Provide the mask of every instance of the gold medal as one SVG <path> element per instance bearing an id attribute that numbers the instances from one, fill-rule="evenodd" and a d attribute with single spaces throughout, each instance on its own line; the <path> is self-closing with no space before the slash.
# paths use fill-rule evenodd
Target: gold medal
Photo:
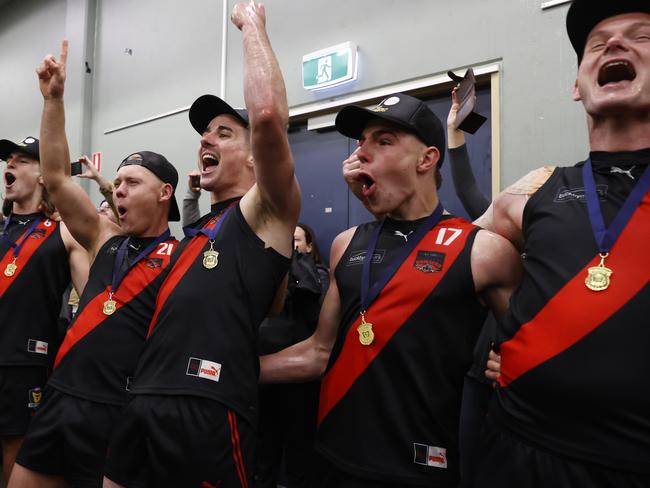
<path id="1" fill-rule="evenodd" d="M 12 277 L 15 273 L 17 269 L 16 260 L 16 258 L 14 258 L 13 262 L 8 264 L 7 265 L 4 271 L 4 275 L 7 277 Z"/>
<path id="2" fill-rule="evenodd" d="M 610 277 L 613 273 L 612 270 L 604 266 L 605 260 L 609 253 L 601 253 L 600 256 L 601 260 L 598 266 L 588 268 L 588 274 L 585 280 L 585 284 L 587 288 L 593 291 L 602 291 L 607 289 L 610 285 Z"/>
<path id="3" fill-rule="evenodd" d="M 372 331 L 373 324 L 365 321 L 365 314 L 361 312 L 361 324 L 357 328 L 359 335 L 359 340 L 361 344 L 365 346 L 369 346 L 374 340 L 375 336 L 373 330 Z"/>
<path id="4" fill-rule="evenodd" d="M 109 294 L 109 299 L 104 302 L 103 305 L 103 313 L 106 315 L 111 315 L 115 312 L 117 308 L 117 304 L 116 301 L 112 300 L 112 296 L 113 296 L 112 292 L 110 293 Z"/>
<path id="5" fill-rule="evenodd" d="M 210 250 L 203 252 L 203 266 L 207 269 L 211 269 L 215 268 L 218 264 L 218 257 L 219 253 L 213 249 L 213 239 L 210 242 Z"/>

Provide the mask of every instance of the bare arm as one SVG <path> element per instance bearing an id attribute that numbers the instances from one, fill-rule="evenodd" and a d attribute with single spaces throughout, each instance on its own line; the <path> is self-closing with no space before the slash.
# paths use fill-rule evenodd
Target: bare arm
<path id="1" fill-rule="evenodd" d="M 104 197 L 106 201 L 109 205 L 115 217 L 117 222 L 119 222 L 119 215 L 113 200 L 113 193 L 115 189 L 114 184 L 109 180 L 100 174 L 97 169 L 87 156 L 82 156 L 79 160 L 87 170 L 83 173 L 76 176 L 79 178 L 85 178 L 94 180 L 98 185 L 99 191 Z"/>
<path id="2" fill-rule="evenodd" d="M 480 230 L 476 236 L 471 253 L 471 263 L 476 291 L 491 309 L 496 317 L 500 318 L 505 312 L 509 305 L 509 300 L 514 290 L 520 283 L 523 272 L 521 257 L 510 241 L 499 235 L 485 230 Z"/>
<path id="3" fill-rule="evenodd" d="M 248 223 L 264 242 L 286 256 L 290 256 L 292 249 L 292 237 L 300 209 L 300 192 L 294 172 L 294 164 L 287 135 L 288 117 L 288 107 L 284 83 L 280 69 L 270 44 L 265 25 L 266 20 L 264 6 L 252 2 L 237 4 L 234 8 L 231 17 L 233 23 L 242 31 L 244 48 L 244 96 L 249 117 L 252 149 L 257 185 L 242 199 L 241 208 Z"/>
<path id="4" fill-rule="evenodd" d="M 330 284 L 321 309 L 318 325 L 313 335 L 307 339 L 274 354 L 260 357 L 260 382 L 295 382 L 306 381 L 318 378 L 324 373 L 330 354 L 335 342 L 340 320 L 340 303 L 338 287 L 333 273 L 343 253 L 347 247 L 354 233 L 354 228 L 339 234 L 332 244 L 330 263 Z"/>
<path id="5" fill-rule="evenodd" d="M 551 166 L 545 166 L 531 172 L 506 189 L 497 196 L 483 215 L 474 221 L 476 225 L 496 233 L 508 239 L 521 253 L 525 245 L 522 225 L 524 209 L 528 200 L 548 179 L 553 173 L 555 168 Z"/>
<path id="6" fill-rule="evenodd" d="M 51 55 L 46 56 L 37 70 L 41 92 L 44 99 L 44 105 L 41 122 L 40 143 L 41 168 L 45 185 L 71 234 L 93 257 L 100 244 L 112 235 L 119 233 L 119 227 L 105 220 L 101 221 L 94 206 L 85 191 L 70 178 L 69 150 L 65 130 L 65 114 L 63 97 L 65 80 L 65 69 L 68 47 L 67 41 L 63 40 L 60 59 L 58 63 Z"/>
<path id="7" fill-rule="evenodd" d="M 89 254 L 72 236 L 63 222 L 61 225 L 61 236 L 68 253 L 68 258 L 73 286 L 77 291 L 80 296 L 85 288 L 88 278 L 90 265 Z"/>

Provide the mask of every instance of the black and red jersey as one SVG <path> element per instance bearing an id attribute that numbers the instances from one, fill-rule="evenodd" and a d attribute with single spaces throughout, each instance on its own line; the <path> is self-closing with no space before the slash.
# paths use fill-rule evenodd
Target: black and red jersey
<path id="1" fill-rule="evenodd" d="M 276 293 L 289 266 L 290 260 L 264 245 L 245 220 L 237 203 L 224 216 L 220 211 L 212 212 L 196 223 L 195 228 L 214 227 L 223 216 L 221 226 L 212 246 L 218 264 L 210 270 L 204 266 L 204 253 L 211 250 L 207 237 L 201 234 L 183 240 L 173 259 L 172 267 L 159 293 L 155 316 L 150 326 L 150 333 L 138 366 L 132 391 L 136 394 L 189 395 L 213 399 L 232 409 L 251 422 L 256 422 L 259 363 L 257 348 L 258 328 L 270 308 Z"/>
<path id="2" fill-rule="evenodd" d="M 7 230 L 7 239 L 0 237 L 0 366 L 40 366 L 51 367 L 60 340 L 57 329 L 63 294 L 70 281 L 69 261 L 67 251 L 61 237 L 60 224 L 46 218 L 43 214 L 18 215 L 13 214 Z M 17 267 L 12 276 L 6 276 L 5 271 L 15 258 L 10 243 L 21 243 L 29 228 L 38 218 L 42 220 L 24 241 L 15 263 Z"/>
<path id="3" fill-rule="evenodd" d="M 471 249 L 478 229 L 465 220 L 451 216 L 444 216 L 417 245 L 368 309 L 365 321 L 372 323 L 375 339 L 370 346 L 362 345 L 359 339 L 361 275 L 370 237 L 378 222 L 358 226 L 335 271 L 341 303 L 341 320 L 336 341 L 322 385 L 317 449 L 340 469 L 362 478 L 393 482 L 397 486 L 457 486 L 459 478 L 458 428 L 463 379 L 473 360 L 473 348 L 485 316 L 485 309 L 477 299 L 471 269 Z M 386 219 L 372 258 L 370 282 L 376 282 L 421 221 L 405 222 Z"/>
<path id="4" fill-rule="evenodd" d="M 524 210 L 523 227 L 526 244 L 524 255 L 525 274 L 521 286 L 513 295 L 510 308 L 500 329 L 502 367 L 501 386 L 491 413 L 502 426 L 528 442 L 559 455 L 617 469 L 650 473 L 650 390 L 647 385 L 650 374 L 650 322 L 648 318 L 650 266 L 650 194 L 645 197 L 611 250 L 604 264 L 613 271 L 609 288 L 598 292 L 587 289 L 585 282 L 589 268 L 599 264 L 598 250 L 589 219 L 582 176 L 582 163 L 575 167 L 557 168 L 548 180 L 529 200 Z M 591 153 L 595 180 L 605 224 L 610 224 L 650 160 L 650 149 L 628 153 Z"/>
<path id="5" fill-rule="evenodd" d="M 147 334 L 149 324 L 154 312 L 156 297 L 172 255 L 178 243 L 175 239 L 171 238 L 161 243 L 132 267 L 122 280 L 112 298 L 116 303 L 116 311 L 109 316 L 104 313 L 104 304 L 109 298 L 115 263 L 119 248 L 127 236 L 116 236 L 111 238 L 101 247 L 90 269 L 88 282 L 81 297 L 78 311 L 60 347 L 49 382 L 51 386 L 65 393 L 97 402 L 119 405 L 126 403 L 130 383 Z M 133 238 L 129 240 L 126 256 L 121 266 L 127 266 L 139 252 L 153 242 L 155 238 Z"/>

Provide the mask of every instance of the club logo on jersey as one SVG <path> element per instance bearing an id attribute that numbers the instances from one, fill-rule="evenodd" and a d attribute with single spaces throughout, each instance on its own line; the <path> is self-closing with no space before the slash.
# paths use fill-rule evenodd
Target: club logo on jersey
<path id="1" fill-rule="evenodd" d="M 195 376 L 217 382 L 219 381 L 221 372 L 221 364 L 206 360 L 190 357 L 187 368 L 186 374 L 190 376 Z"/>
<path id="2" fill-rule="evenodd" d="M 414 268 L 424 273 L 432 273 L 441 271 L 445 258 L 445 254 L 431 251 L 418 251 L 414 264 Z"/>
<path id="3" fill-rule="evenodd" d="M 363 250 L 361 251 L 353 251 L 350 255 L 348 262 L 345 264 L 348 266 L 362 265 L 364 261 L 367 251 Z M 385 250 L 376 250 L 373 255 L 372 264 L 378 264 L 382 262 L 385 254 Z"/>
<path id="4" fill-rule="evenodd" d="M 424 445 L 425 444 L 414 443 L 414 463 L 426 466 L 441 468 L 447 468 L 447 462 L 446 449 L 441 447 Z"/>
<path id="5" fill-rule="evenodd" d="M 144 265 L 148 267 L 153 269 L 157 269 L 162 267 L 163 260 L 159 258 L 151 258 L 147 257 L 144 263 Z"/>
<path id="6" fill-rule="evenodd" d="M 585 191 L 584 187 L 570 189 L 562 186 L 558 191 L 554 199 L 554 203 L 564 203 L 572 201 L 578 201 L 582 203 L 586 203 Z M 603 184 L 595 186 L 601 202 L 607 200 L 608 186 Z"/>
<path id="7" fill-rule="evenodd" d="M 27 351 L 29 352 L 47 355 L 48 353 L 48 344 L 47 342 L 31 339 L 28 340 Z"/>
<path id="8" fill-rule="evenodd" d="M 46 233 L 47 232 L 43 229 L 38 229 L 38 228 L 33 230 L 29 237 L 35 239 L 40 239 L 44 237 Z"/>
<path id="9" fill-rule="evenodd" d="M 42 393 L 41 388 L 38 387 L 28 390 L 28 408 L 35 409 L 40 405 L 42 397 Z"/>

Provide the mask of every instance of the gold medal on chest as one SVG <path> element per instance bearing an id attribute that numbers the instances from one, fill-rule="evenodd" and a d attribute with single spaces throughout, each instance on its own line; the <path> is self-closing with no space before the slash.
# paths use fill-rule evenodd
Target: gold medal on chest
<path id="1" fill-rule="evenodd" d="M 4 271 L 4 275 L 7 277 L 12 277 L 15 273 L 17 269 L 16 261 L 15 257 L 13 262 L 8 264 L 7 265 Z"/>
<path id="2" fill-rule="evenodd" d="M 116 301 L 112 300 L 112 293 L 109 293 L 109 299 L 104 302 L 103 305 L 103 310 L 102 310 L 105 315 L 111 315 L 115 312 L 117 308 L 117 304 Z"/>
<path id="3" fill-rule="evenodd" d="M 203 252 L 203 266 L 207 269 L 211 269 L 215 268 L 218 264 L 218 257 L 219 253 L 213 249 L 213 245 L 214 241 L 210 241 L 210 250 Z"/>
<path id="4" fill-rule="evenodd" d="M 587 288 L 593 291 L 602 291 L 607 289 L 610 285 L 610 278 L 613 273 L 611 269 L 604 266 L 606 257 L 608 256 L 608 253 L 600 253 L 601 260 L 598 266 L 588 268 L 588 274 L 585 280 L 585 284 Z"/>
<path id="5" fill-rule="evenodd" d="M 371 345 L 374 340 L 375 336 L 372 328 L 373 324 L 365 321 L 365 316 L 362 312 L 361 317 L 361 324 L 357 328 L 359 335 L 359 341 L 362 345 L 367 346 Z"/>

